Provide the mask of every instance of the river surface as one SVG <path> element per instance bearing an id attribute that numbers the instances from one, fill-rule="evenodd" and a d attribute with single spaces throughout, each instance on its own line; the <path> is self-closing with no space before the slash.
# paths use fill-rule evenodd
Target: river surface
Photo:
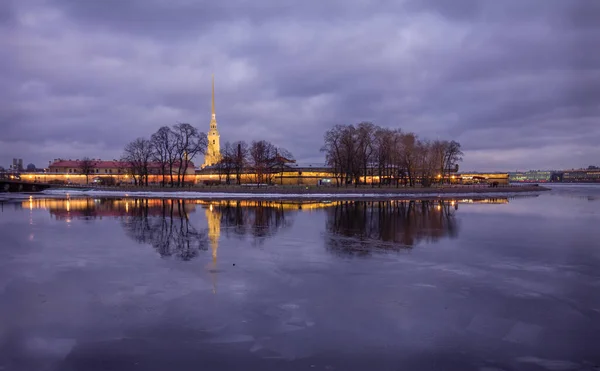
<path id="1" fill-rule="evenodd" d="M 34 195 L 2 195 L 0 203 L 0 370 L 418 370 L 600 370 L 600 186 L 556 186 L 550 192 L 479 200 L 459 198 L 442 201 L 396 200 L 385 202 L 238 201 L 75 197 Z"/>

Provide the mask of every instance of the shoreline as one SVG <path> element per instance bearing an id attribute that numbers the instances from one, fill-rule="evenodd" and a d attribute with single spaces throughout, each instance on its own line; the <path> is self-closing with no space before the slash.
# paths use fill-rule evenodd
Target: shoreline
<path id="1" fill-rule="evenodd" d="M 227 199 L 234 200 L 238 199 L 291 200 L 311 200 L 344 199 L 350 200 L 365 199 L 395 199 L 400 198 L 423 199 L 440 199 L 462 197 L 466 196 L 475 198 L 504 197 L 516 196 L 520 194 L 534 194 L 551 190 L 545 187 L 532 185 L 526 186 L 519 186 L 492 187 L 485 186 L 455 186 L 424 188 L 382 188 L 360 187 L 356 188 L 314 187 L 301 187 L 293 186 L 252 188 L 254 187 L 198 187 L 186 189 L 170 188 L 121 187 L 117 188 L 104 188 L 100 187 L 54 188 L 41 192 L 40 195 L 51 196 L 80 196 L 113 197 L 166 198 L 197 199 Z"/>

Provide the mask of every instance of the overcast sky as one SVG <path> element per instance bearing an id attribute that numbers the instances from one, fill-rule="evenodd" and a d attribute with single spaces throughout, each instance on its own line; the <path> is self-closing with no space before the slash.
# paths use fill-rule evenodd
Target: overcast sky
<path id="1" fill-rule="evenodd" d="M 371 121 L 379 125 L 411 131 L 426 139 L 446 138 L 460 141 L 465 153 L 462 170 L 501 170 L 584 167 L 600 164 L 600 0 L 407 0 L 318 0 L 297 1 L 267 0 L 0 0 L 0 165 L 7 166 L 14 156 L 42 167 L 55 158 L 119 158 L 125 143 L 140 136 L 149 136 L 161 126 L 187 121 L 205 132 L 209 130 L 211 73 L 215 73 L 217 118 L 222 144 L 227 141 L 265 139 L 289 149 L 300 162 L 322 162 L 322 134 L 333 125 Z"/>

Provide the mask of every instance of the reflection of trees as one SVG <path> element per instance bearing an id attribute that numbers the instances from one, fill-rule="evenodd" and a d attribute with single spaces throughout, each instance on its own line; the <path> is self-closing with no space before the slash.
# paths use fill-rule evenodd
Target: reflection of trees
<path id="1" fill-rule="evenodd" d="M 278 229 L 290 227 L 293 223 L 288 214 L 286 215 L 283 204 L 270 201 L 243 202 L 243 207 L 241 201 L 231 201 L 217 207 L 221 215 L 221 225 L 225 227 L 226 234 L 241 237 L 248 235 L 253 236 L 258 242 L 275 234 Z"/>
<path id="2" fill-rule="evenodd" d="M 187 206 L 184 200 L 162 200 L 161 205 L 149 205 L 147 200 L 134 200 L 129 210 L 128 215 L 122 219 L 123 226 L 129 236 L 140 243 L 146 243 L 152 245 L 162 257 L 175 256 L 187 262 L 197 256 L 200 250 L 207 250 L 207 238 L 205 232 L 199 232 L 189 221 Z"/>
<path id="3" fill-rule="evenodd" d="M 356 201 L 348 201 L 327 210 L 328 218 L 326 226 L 328 233 L 326 240 L 328 248 L 337 252 L 355 254 L 367 254 L 374 249 L 388 249 L 409 248 L 422 241 L 432 242 L 446 236 L 453 237 L 458 234 L 458 224 L 454 216 L 455 203 L 447 201 L 386 201 L 378 202 Z"/>

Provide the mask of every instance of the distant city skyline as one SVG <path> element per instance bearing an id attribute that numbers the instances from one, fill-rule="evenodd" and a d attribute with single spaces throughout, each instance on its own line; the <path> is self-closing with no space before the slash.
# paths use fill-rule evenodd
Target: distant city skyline
<path id="1" fill-rule="evenodd" d="M 211 74 L 216 76 L 220 143 L 266 139 L 289 149 L 299 162 L 325 162 L 321 149 L 324 132 L 336 124 L 350 124 L 364 121 L 414 132 L 427 139 L 446 138 L 461 142 L 465 156 L 460 171 L 501 171 L 586 168 L 600 163 L 600 105 L 600 51 L 595 47 L 600 26 L 600 2 L 580 0 L 543 0 L 521 1 L 433 0 L 381 1 L 375 5 L 356 0 L 284 5 L 274 0 L 260 0 L 250 3 L 213 3 L 182 1 L 126 0 L 106 4 L 90 1 L 48 0 L 7 0 L 0 2 L 0 47 L 6 57 L 0 60 L 0 165 L 8 169 L 14 157 L 43 168 L 54 158 L 119 158 L 126 142 L 156 131 L 159 127 L 185 121 L 208 133 L 211 116 Z"/>

